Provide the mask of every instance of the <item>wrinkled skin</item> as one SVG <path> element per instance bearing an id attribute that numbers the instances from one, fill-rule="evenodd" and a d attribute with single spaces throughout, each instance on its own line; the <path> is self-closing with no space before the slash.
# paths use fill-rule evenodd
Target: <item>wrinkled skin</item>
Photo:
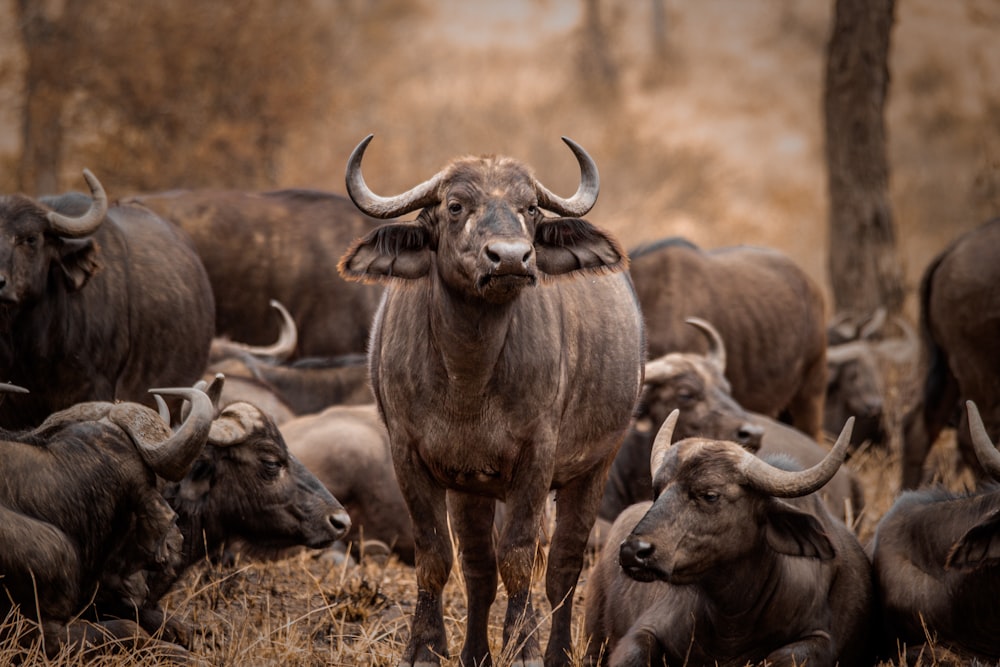
<path id="1" fill-rule="evenodd" d="M 777 418 L 786 413 L 793 426 L 817 439 L 821 436 L 826 375 L 825 358 L 826 343 L 824 298 L 818 285 L 788 257 L 775 250 L 742 246 L 702 251 L 685 240 L 673 238 L 660 241 L 632 250 L 630 271 L 647 325 L 650 359 L 675 351 L 704 352 L 708 346 L 702 336 L 684 322 L 687 317 L 699 317 L 712 323 L 726 341 L 729 359 L 725 369 L 735 400 L 749 410 Z"/>
<path id="2" fill-rule="evenodd" d="M 275 298 L 287 307 L 298 326 L 298 345 L 292 357 L 328 357 L 365 352 L 370 326 L 383 289 L 376 285 L 350 284 L 337 275 L 332 264 L 355 239 L 367 233 L 377 221 L 358 212 L 348 199 L 331 193 L 303 190 L 286 190 L 259 193 L 229 190 L 182 190 L 138 195 L 129 200 L 143 204 L 183 229 L 191 238 L 206 267 L 216 302 L 216 334 L 259 346 L 276 340 L 279 325 L 274 318 L 268 301 Z"/>
<path id="3" fill-rule="evenodd" d="M 9 394 L 0 406 L 0 425 L 9 428 L 35 427 L 54 412 L 83 401 L 127 400 L 154 405 L 147 389 L 158 386 L 191 386 L 200 376 L 206 363 L 214 325 L 214 303 L 206 272 L 185 235 L 141 206 L 112 204 L 95 232 L 81 238 L 67 238 L 54 233 L 45 217 L 50 210 L 77 216 L 90 207 L 91 199 L 80 194 L 35 200 L 19 195 L 0 197 L 0 378 L 31 390 L 28 394 Z"/>
<path id="4" fill-rule="evenodd" d="M 453 561 L 446 512 L 446 493 L 459 548 L 469 604 L 466 638 L 460 658 L 464 664 L 492 664 L 487 637 L 490 606 L 495 598 L 499 571 L 508 595 L 503 637 L 516 665 L 540 666 L 542 659 L 530 589 L 540 519 L 550 489 L 557 489 L 556 523 L 546 569 L 546 595 L 554 610 L 544 664 L 567 664 L 573 596 L 607 470 L 628 425 L 641 383 L 643 351 L 642 320 L 625 267 L 626 257 L 613 239 L 579 217 L 544 217 L 539 206 L 550 199 L 524 166 L 506 157 L 457 159 L 419 190 L 422 209 L 415 222 L 385 225 L 355 244 L 340 262 L 342 275 L 388 283 L 371 338 L 372 387 L 389 434 L 396 475 L 413 520 L 418 590 L 409 641 L 400 665 L 434 665 L 447 653 L 441 595 Z M 509 512 L 497 544 L 492 540 L 495 501 L 505 500 Z"/>
<path id="5" fill-rule="evenodd" d="M 1000 280 L 1000 219 L 995 219 L 960 237 L 930 263 L 924 273 L 920 288 L 921 366 L 924 373 L 922 396 L 904 419 L 903 488 L 916 488 L 923 480 L 923 465 L 931 448 L 943 428 L 953 423 L 958 425 L 958 444 L 965 463 L 980 476 L 982 471 L 972 451 L 965 414 L 959 407 L 962 400 L 973 400 L 979 407 L 988 432 L 994 441 L 1000 436 L 1000 356 L 1000 291 L 996 287 Z"/>
<path id="6" fill-rule="evenodd" d="M 871 573 L 868 561 L 852 533 L 828 512 L 815 495 L 781 501 L 749 487 L 738 466 L 741 449 L 737 444 L 694 438 L 680 441 L 669 448 L 654 478 L 657 500 L 631 506 L 618 517 L 589 580 L 585 625 L 590 641 L 587 663 L 637 667 L 654 664 L 739 667 L 750 664 L 834 666 L 871 664 L 869 637 L 872 609 Z"/>

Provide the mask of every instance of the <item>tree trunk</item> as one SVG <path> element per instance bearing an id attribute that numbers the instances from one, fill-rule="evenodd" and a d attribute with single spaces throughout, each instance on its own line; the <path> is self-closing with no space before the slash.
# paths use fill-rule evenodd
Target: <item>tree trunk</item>
<path id="1" fill-rule="evenodd" d="M 45 10 L 49 3 L 20 0 L 17 5 L 27 61 L 25 76 L 25 96 L 22 114 L 22 150 L 19 168 L 19 186 L 22 192 L 33 196 L 58 193 L 63 136 L 62 113 L 66 93 L 61 80 L 65 57 L 59 55 L 66 45 L 61 43 L 58 20 L 46 15 Z"/>
<path id="2" fill-rule="evenodd" d="M 829 265 L 834 311 L 863 316 L 883 305 L 889 313 L 900 313 L 904 300 L 903 279 L 889 197 L 884 108 L 889 79 L 888 62 L 890 33 L 894 17 L 894 0 L 837 0 L 831 39 L 828 48 L 824 103 L 829 196 Z"/>

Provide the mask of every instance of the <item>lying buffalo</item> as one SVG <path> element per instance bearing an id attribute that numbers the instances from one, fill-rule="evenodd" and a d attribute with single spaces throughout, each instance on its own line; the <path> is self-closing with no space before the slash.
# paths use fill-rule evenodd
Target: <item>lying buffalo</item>
<path id="1" fill-rule="evenodd" d="M 705 352 L 705 341 L 685 324 L 685 318 L 694 316 L 712 322 L 726 341 L 730 353 L 726 371 L 734 398 L 747 409 L 777 418 L 785 413 L 793 426 L 818 439 L 821 434 L 826 376 L 825 302 L 819 285 L 788 257 L 776 250 L 743 246 L 703 250 L 682 239 L 669 238 L 632 249 L 630 270 L 647 325 L 649 356 L 653 358 L 675 351 Z"/>
<path id="2" fill-rule="evenodd" d="M 320 413 L 298 417 L 281 425 L 280 429 L 290 451 L 312 472 L 316 475 L 345 507 L 352 519 L 351 529 L 344 539 L 351 541 L 354 553 L 358 554 L 363 542 L 375 542 L 385 544 L 405 563 L 412 565 L 414 561 L 414 543 L 412 525 L 393 469 L 388 436 L 374 404 L 350 406 L 333 406 Z"/>
<path id="3" fill-rule="evenodd" d="M 152 386 L 191 386 L 204 369 L 214 328 L 214 303 L 208 278 L 186 235 L 142 206 L 117 203 L 109 205 L 103 187 L 94 175 L 84 170 L 93 198 L 77 194 L 32 199 L 21 195 L 0 196 L 0 378 L 28 388 L 31 393 L 9 395 L 0 406 L 0 425 L 11 429 L 35 426 L 52 413 L 83 401 L 126 400 L 153 404 L 146 390 Z"/>
<path id="4" fill-rule="evenodd" d="M 897 643 L 904 645 L 911 656 L 918 655 L 929 637 L 935 638 L 936 651 L 944 647 L 970 660 L 977 658 L 994 665 L 1000 658 L 1000 607 L 996 604 L 1000 591 L 1000 558 L 996 549 L 1000 532 L 1000 491 L 994 483 L 979 492 L 971 494 L 954 494 L 941 489 L 922 489 L 902 494 L 878 524 L 871 548 L 878 593 L 884 616 L 887 656 L 898 656 Z M 968 418 L 975 450 L 984 469 L 996 480 L 1000 480 L 1000 455 L 991 441 L 975 403 L 968 403 Z"/>
<path id="5" fill-rule="evenodd" d="M 894 415 L 888 410 L 887 392 L 893 381 L 906 388 L 919 358 L 919 339 L 913 327 L 902 318 L 896 316 L 893 320 L 900 334 L 892 337 L 885 334 L 885 318 L 876 315 L 866 325 L 857 329 L 856 338 L 847 339 L 850 329 L 839 326 L 838 343 L 829 345 L 827 351 L 827 387 L 824 410 L 824 430 L 831 433 L 850 416 L 857 418 L 851 445 L 856 448 L 866 442 L 880 446 L 888 445 L 891 425 L 895 423 Z"/>
<path id="6" fill-rule="evenodd" d="M 747 411 L 731 397 L 729 384 L 724 374 L 727 363 L 726 347 L 718 331 L 709 323 L 698 318 L 688 318 L 688 323 L 703 333 L 709 345 L 707 353 L 675 352 L 646 362 L 645 385 L 636 423 L 629 432 L 612 465 L 599 512 L 600 518 L 610 521 L 631 504 L 652 499 L 649 459 L 654 437 L 669 414 L 675 410 L 682 411 L 673 431 L 676 439 L 699 437 L 732 441 L 761 456 L 785 455 L 804 467 L 815 465 L 827 455 L 827 449 L 800 431 L 768 417 Z M 833 515 L 849 521 L 860 512 L 864 505 L 863 491 L 850 469 L 841 467 L 818 493 L 826 502 Z"/>
<path id="7" fill-rule="evenodd" d="M 373 399 L 369 385 L 367 359 L 362 353 L 332 357 L 306 357 L 287 361 L 294 354 L 298 333 L 294 320 L 281 303 L 273 300 L 271 305 L 278 310 L 282 318 L 281 332 L 275 342 L 267 345 L 255 346 L 225 338 L 217 338 L 213 341 L 207 377 L 222 372 L 227 378 L 222 403 L 244 400 L 259 406 L 280 424 L 295 416 L 317 413 L 332 405 L 354 405 L 371 403 Z"/>
<path id="8" fill-rule="evenodd" d="M 276 339 L 279 330 L 269 311 L 269 301 L 274 298 L 286 306 L 298 326 L 298 345 L 293 357 L 328 357 L 365 352 L 370 326 L 382 292 L 381 286 L 350 284 L 341 278 L 329 261 L 340 256 L 356 238 L 365 235 L 378 221 L 360 213 L 346 198 L 332 193 L 304 190 L 284 190 L 260 193 L 229 190 L 183 190 L 139 195 L 126 200 L 142 204 L 182 228 L 191 238 L 207 270 L 215 300 L 216 334 L 258 346 Z"/>
<path id="9" fill-rule="evenodd" d="M 813 493 L 828 482 L 845 457 L 852 423 L 848 422 L 833 449 L 819 464 L 806 470 L 790 469 L 787 460 L 772 465 L 732 442 L 693 437 L 671 444 L 675 412 L 659 431 L 650 457 L 655 500 L 628 507 L 613 524 L 609 538 L 590 576 L 584 629 L 589 639 L 587 662 L 620 666 L 675 665 L 741 667 L 748 664 L 831 666 L 871 664 L 872 583 L 870 564 L 852 532 L 830 513 Z"/>
<path id="10" fill-rule="evenodd" d="M 87 640 L 86 632 L 70 621 L 89 607 L 98 588 L 110 607 L 125 605 L 133 592 L 128 586 L 144 569 L 171 577 L 181 568 L 181 536 L 175 524 L 176 515 L 157 490 L 157 476 L 174 481 L 184 478 L 205 443 L 212 421 L 212 407 L 207 395 L 196 389 L 157 389 L 158 393 L 186 397 L 194 407 L 175 434 L 155 411 L 134 403 L 85 402 L 54 414 L 33 430 L 20 433 L 5 432 L 0 447 L 0 469 L 3 477 L 0 492 L 0 616 L 4 618 L 15 604 L 23 613 L 39 621 L 48 654 L 56 652 L 62 643 Z M 126 625 L 125 633 L 131 634 L 135 627 Z"/>
<path id="11" fill-rule="evenodd" d="M 344 537 L 351 525 L 351 519 L 341 505 L 288 449 L 275 423 L 255 406 L 239 402 L 221 407 L 211 424 L 206 444 L 183 479 L 172 481 L 160 486 L 163 496 L 176 513 L 176 523 L 183 538 L 179 563 L 172 571 L 152 571 L 145 576 L 149 594 L 136 605 L 139 623 L 150 632 L 159 630 L 165 621 L 159 602 L 186 569 L 208 557 L 216 560 L 226 552 L 235 551 L 251 557 L 275 557 L 294 547 L 325 548 Z M 190 629 L 172 618 L 165 625 L 166 638 L 186 643 Z M 206 391 L 216 405 L 223 389 L 223 379 L 220 375 Z"/>
<path id="12" fill-rule="evenodd" d="M 644 342 L 642 318 L 627 271 L 628 258 L 615 239 L 581 218 L 595 204 L 600 184 L 595 163 L 581 147 L 567 139 L 583 174 L 577 193 L 566 200 L 552 193 L 518 160 L 496 156 L 456 158 L 434 176 L 401 195 L 383 198 L 369 191 L 361 175 L 361 161 L 371 135 L 357 146 L 348 163 L 348 191 L 361 210 L 376 217 L 393 217 L 419 210 L 415 221 L 386 224 L 354 243 L 338 265 L 348 279 L 388 284 L 369 339 L 372 389 L 387 428 L 396 475 L 413 521 L 418 587 L 409 640 L 399 664 L 435 666 L 448 652 L 441 596 L 454 560 L 447 513 L 458 540 L 469 608 L 460 660 L 467 665 L 491 662 L 487 628 L 500 574 L 508 594 L 503 641 L 512 661 L 538 665 L 542 657 L 530 587 L 539 529 L 549 490 L 557 490 L 556 522 L 546 565 L 546 594 L 553 610 L 545 662 L 553 666 L 569 662 L 573 597 L 607 471 L 629 423 L 641 385 Z M 496 500 L 507 502 L 507 519 L 494 546 L 493 523 Z"/>
<path id="13" fill-rule="evenodd" d="M 921 357 L 924 376 L 921 397 L 904 421 L 902 488 L 915 488 L 923 480 L 923 465 L 930 450 L 943 428 L 954 421 L 958 423 L 958 445 L 966 464 L 976 471 L 982 470 L 974 454 L 964 413 L 959 409 L 961 400 L 973 400 L 980 408 L 987 431 L 992 439 L 1000 438 L 1000 348 L 997 344 L 1000 337 L 1000 269 L 1000 217 L 961 236 L 931 262 L 924 272 L 919 293 L 920 305 Z"/>

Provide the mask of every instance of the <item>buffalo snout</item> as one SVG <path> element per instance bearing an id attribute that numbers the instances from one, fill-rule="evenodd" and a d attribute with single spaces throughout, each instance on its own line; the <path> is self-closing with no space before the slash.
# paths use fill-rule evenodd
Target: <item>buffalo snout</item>
<path id="1" fill-rule="evenodd" d="M 483 252 L 493 275 L 504 275 L 529 276 L 533 271 L 534 246 L 525 239 L 498 239 L 490 242 L 484 247 Z"/>
<path id="2" fill-rule="evenodd" d="M 332 510 L 327 516 L 326 519 L 334 534 L 333 541 L 343 538 L 350 530 L 352 523 L 349 515 L 346 510 L 342 508 Z"/>
<path id="3" fill-rule="evenodd" d="M 620 546 L 619 557 L 621 567 L 628 576 L 638 581 L 647 582 L 656 579 L 652 567 L 652 563 L 656 549 L 653 544 L 633 534 L 627 537 Z"/>
<path id="4" fill-rule="evenodd" d="M 765 431 L 763 427 L 757 424 L 748 421 L 742 423 L 738 428 L 736 434 L 736 442 L 749 451 L 756 453 L 760 448 L 762 444 L 762 439 Z"/>

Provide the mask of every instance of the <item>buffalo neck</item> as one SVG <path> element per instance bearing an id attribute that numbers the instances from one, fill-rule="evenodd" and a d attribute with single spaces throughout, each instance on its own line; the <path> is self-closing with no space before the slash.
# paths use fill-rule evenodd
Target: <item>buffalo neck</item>
<path id="1" fill-rule="evenodd" d="M 496 304 L 456 292 L 438 279 L 432 281 L 429 314 L 430 334 L 434 347 L 447 374 L 449 391 L 454 396 L 479 396 L 492 378 L 504 352 L 520 296 L 508 303 Z"/>
<path id="2" fill-rule="evenodd" d="M 765 614 L 768 606 L 776 601 L 775 596 L 781 585 L 781 557 L 761 542 L 755 546 L 751 552 L 715 570 L 698 583 L 710 602 L 710 625 L 718 635 L 733 639 L 742 638 L 749 640 L 759 619 Z"/>

